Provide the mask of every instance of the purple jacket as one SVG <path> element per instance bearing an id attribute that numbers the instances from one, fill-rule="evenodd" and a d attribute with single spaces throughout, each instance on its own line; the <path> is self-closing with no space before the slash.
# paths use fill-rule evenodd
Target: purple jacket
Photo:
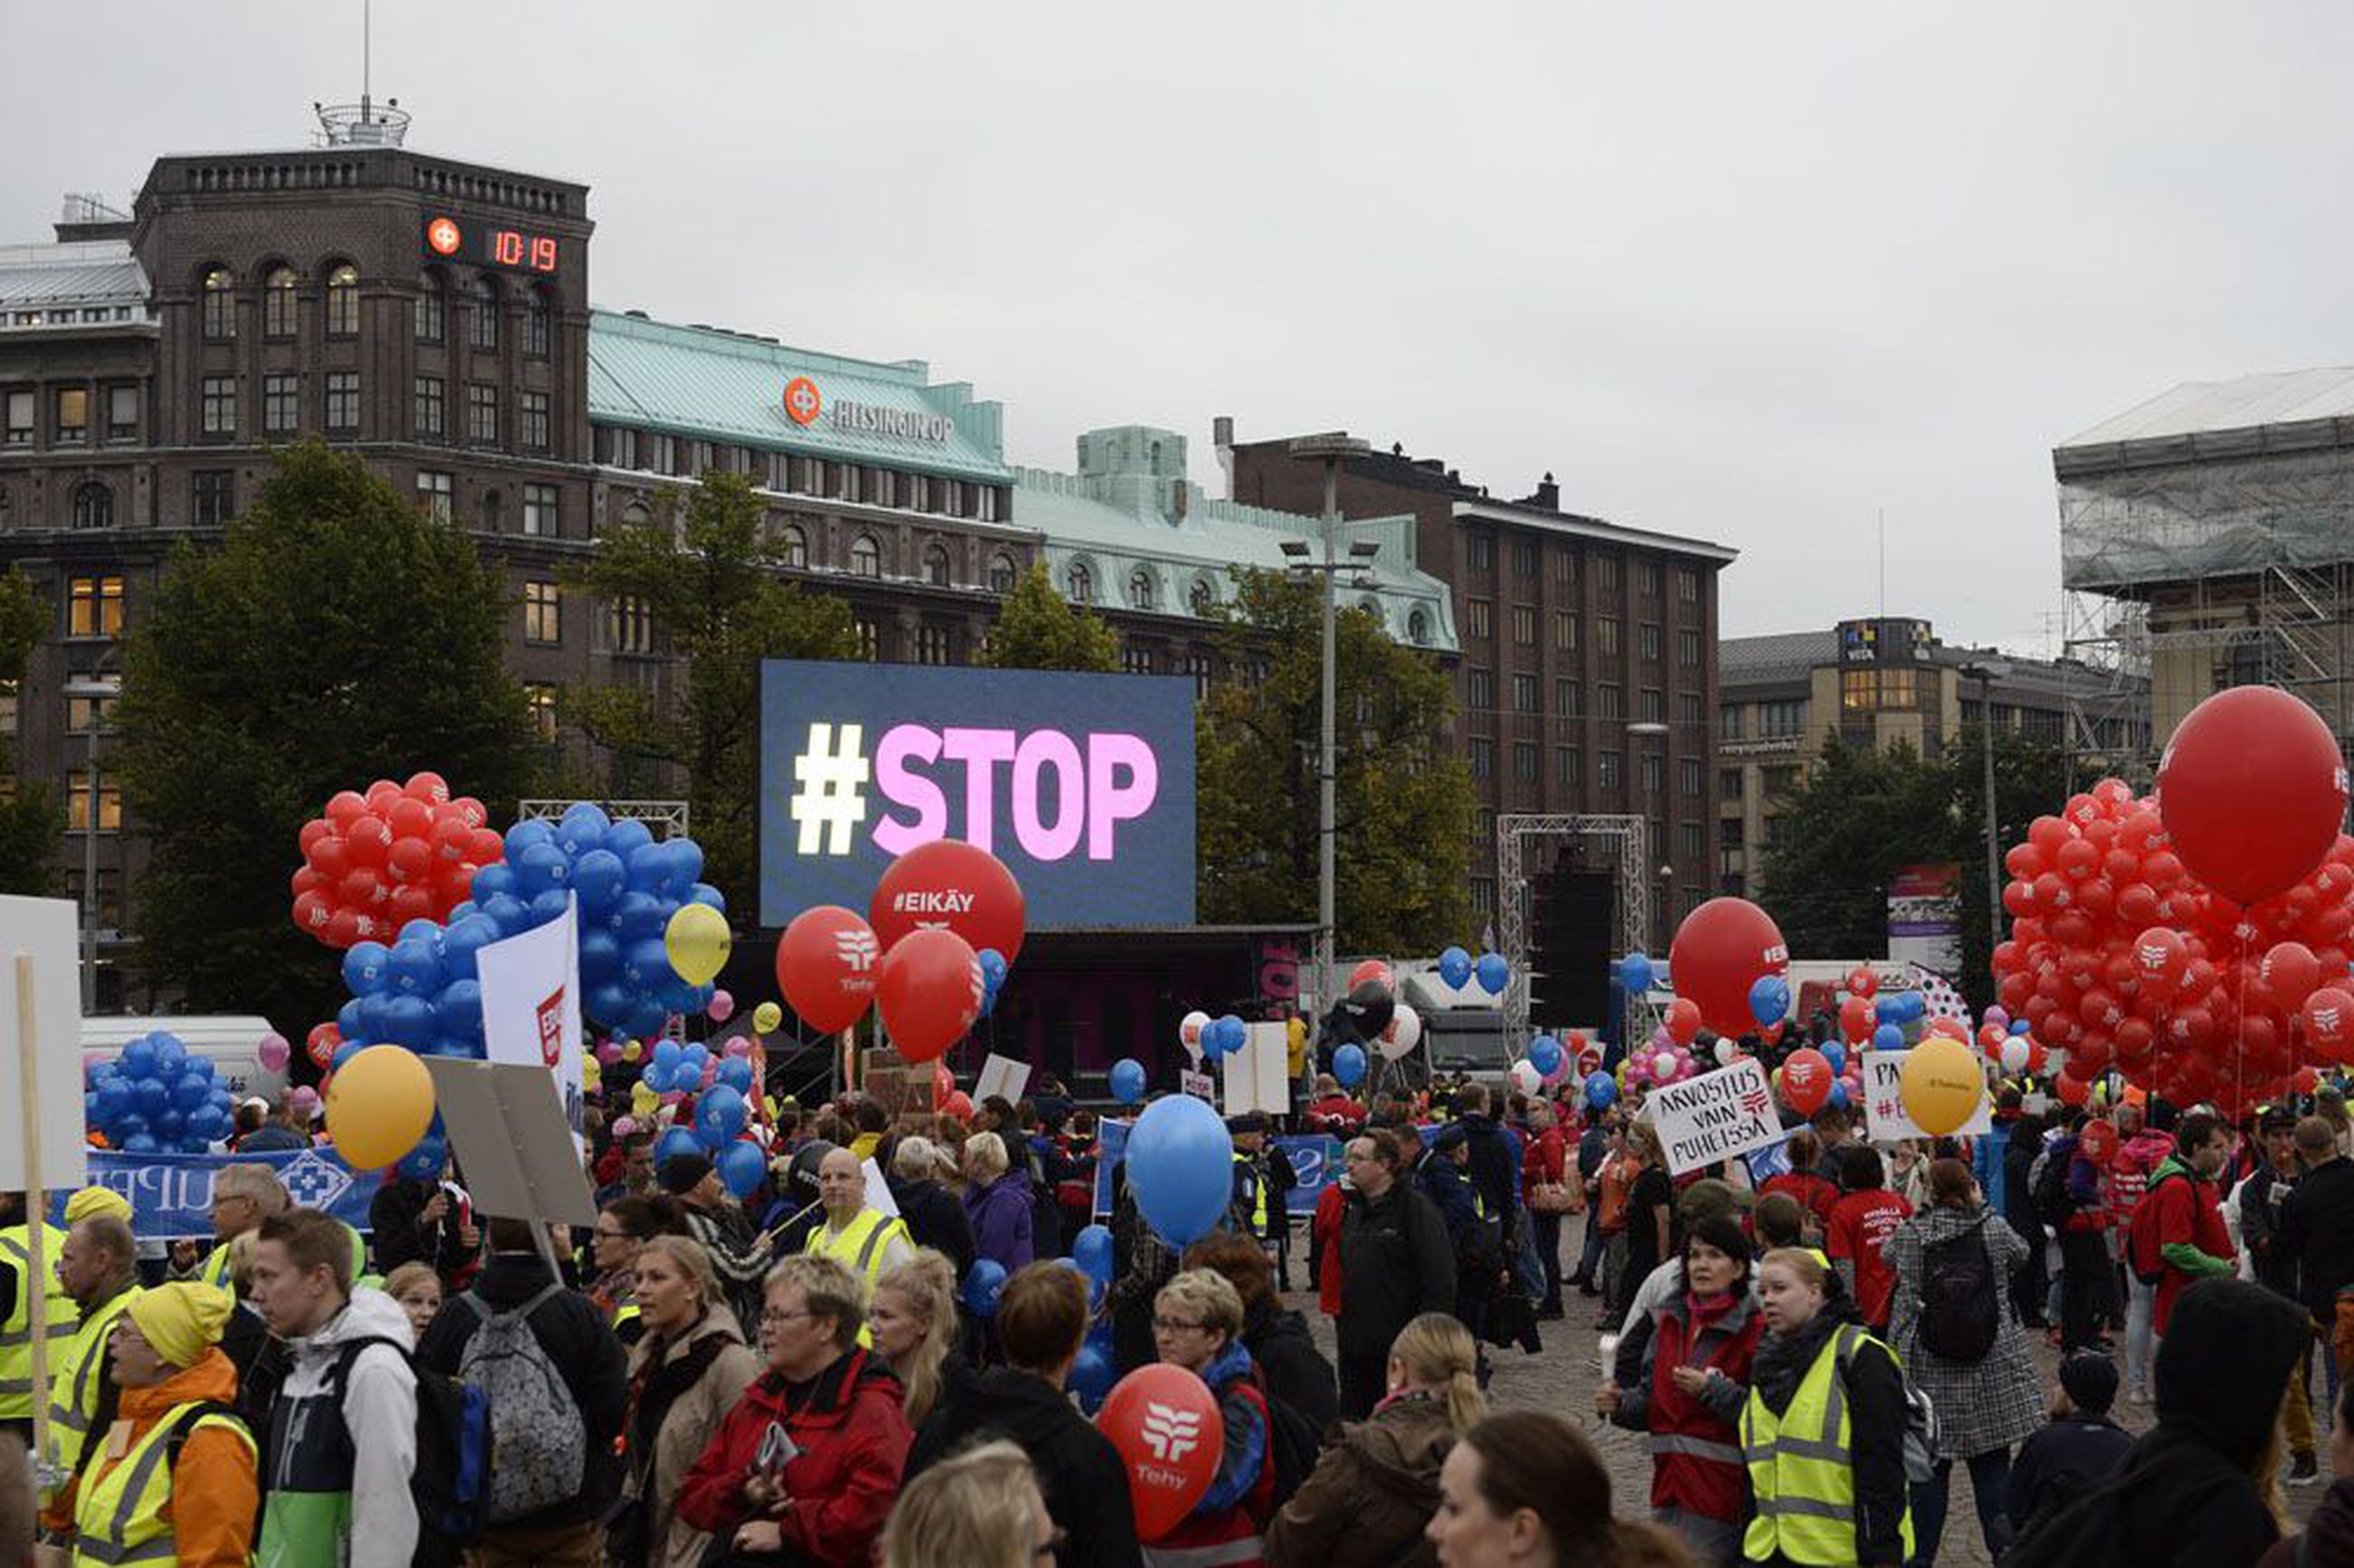
<path id="1" fill-rule="evenodd" d="M 976 1255 L 997 1261 L 1009 1274 L 1034 1261 L 1033 1222 L 1033 1194 L 1027 1175 L 1018 1169 L 1011 1171 L 985 1187 L 968 1189 L 963 1198 L 974 1236 Z"/>

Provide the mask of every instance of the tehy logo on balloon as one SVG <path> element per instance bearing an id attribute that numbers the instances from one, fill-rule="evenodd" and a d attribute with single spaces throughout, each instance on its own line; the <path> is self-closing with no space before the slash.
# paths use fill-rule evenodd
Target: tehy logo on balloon
<path id="1" fill-rule="evenodd" d="M 1195 833 L 1193 695 L 1188 678 L 771 660 L 761 666 L 760 923 L 781 927 L 801 910 L 828 903 L 864 910 L 884 870 L 907 851 L 940 839 L 960 840 L 994 853 L 1019 883 L 1032 925 L 1049 927 L 1189 925 L 1194 917 Z M 951 885 L 904 891 L 892 910 L 913 925 L 944 924 L 973 893 Z"/>

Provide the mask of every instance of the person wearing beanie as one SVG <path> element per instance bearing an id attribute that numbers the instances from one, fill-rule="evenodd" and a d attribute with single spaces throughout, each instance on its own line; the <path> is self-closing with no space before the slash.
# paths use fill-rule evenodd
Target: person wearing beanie
<path id="1" fill-rule="evenodd" d="M 2015 1531 L 2023 1531 L 2033 1519 L 2057 1503 L 2076 1497 L 2115 1469 L 2134 1441 L 2108 1414 L 2119 1389 L 2119 1372 L 2106 1357 L 2096 1351 L 2083 1350 L 2063 1359 L 2048 1405 L 2049 1423 L 2028 1438 L 2011 1465 L 2003 1504 Z"/>
<path id="2" fill-rule="evenodd" d="M 54 1456 L 65 1469 L 79 1476 L 118 1415 L 119 1390 L 113 1379 L 107 1349 L 114 1326 L 138 1290 L 136 1244 L 129 1225 L 106 1204 L 90 1203 L 71 1224 L 57 1264 L 57 1278 L 80 1312 L 80 1327 L 63 1354 L 51 1362 L 50 1440 Z M 71 1501 L 60 1496 L 49 1512 L 53 1528 L 62 1528 L 71 1521 Z M 68 1204 L 69 1214 L 82 1198 L 104 1189 L 87 1189 Z"/>
<path id="3" fill-rule="evenodd" d="M 101 1185 L 80 1189 L 68 1200 L 64 1212 L 64 1218 L 69 1228 L 84 1219 L 97 1215 L 110 1215 L 128 1225 L 133 1222 L 134 1213 L 131 1202 L 120 1193 Z"/>
<path id="4" fill-rule="evenodd" d="M 730 1199 L 711 1159 L 700 1152 L 680 1152 L 661 1162 L 657 1179 L 662 1190 L 680 1202 L 692 1236 L 705 1247 L 730 1305 L 749 1335 L 757 1329 L 760 1294 L 771 1255 L 740 1205 Z"/>
<path id="5" fill-rule="evenodd" d="M 74 1492 L 74 1561 L 77 1564 L 164 1560 L 196 1568 L 240 1568 L 251 1560 L 253 1523 L 259 1504 L 257 1445 L 241 1420 L 228 1408 L 236 1396 L 236 1372 L 217 1343 L 234 1306 L 228 1293 L 207 1284 L 183 1281 L 133 1296 L 112 1334 L 111 1364 L 121 1393 L 119 1417 L 94 1447 Z"/>

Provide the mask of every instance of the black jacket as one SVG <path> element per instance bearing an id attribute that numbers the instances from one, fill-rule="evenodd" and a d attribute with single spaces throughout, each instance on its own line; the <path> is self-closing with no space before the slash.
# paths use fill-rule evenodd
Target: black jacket
<path id="1" fill-rule="evenodd" d="M 2313 1513 L 2302 1536 L 2276 1544 L 2262 1561 L 2261 1568 L 2354 1568 L 2354 1479 L 2335 1481 Z"/>
<path id="2" fill-rule="evenodd" d="M 2298 1266 L 2300 1297 L 2317 1323 L 2334 1324 L 2338 1291 L 2354 1281 L 2354 1161 L 2340 1156 L 2306 1171 L 2282 1206 L 2277 1246 Z"/>
<path id="3" fill-rule="evenodd" d="M 2292 1299 L 2300 1299 L 2298 1260 L 2281 1242 L 2280 1218 L 2297 1184 L 2296 1179 L 2283 1179 L 2268 1162 L 2254 1170 L 2239 1186 L 2242 1238 L 2258 1282 Z"/>
<path id="4" fill-rule="evenodd" d="M 1317 1349 L 1299 1313 L 1282 1308 L 1272 1298 L 1261 1298 L 1246 1310 L 1242 1337 L 1243 1343 L 1263 1373 L 1270 1393 L 1311 1420 L 1320 1433 L 1339 1417 L 1338 1394 L 1333 1367 Z"/>
<path id="5" fill-rule="evenodd" d="M 1140 1563 L 1127 1469 L 1111 1441 L 1076 1412 L 1066 1395 L 1042 1378 L 1006 1366 L 984 1372 L 977 1381 L 944 1388 L 941 1405 L 931 1414 L 908 1453 L 902 1485 L 981 1435 L 1002 1435 L 1021 1446 L 1033 1463 L 1051 1519 L 1067 1534 L 1056 1560 L 1066 1568 L 1132 1568 Z"/>
<path id="6" fill-rule="evenodd" d="M 1850 1461 L 1854 1480 L 1857 1561 L 1867 1563 L 1895 1563 L 1903 1556 L 1901 1529 L 1907 1505 L 1908 1487 L 1903 1465 L 1902 1442 L 1907 1418 L 1903 1375 L 1893 1356 L 1865 1344 L 1845 1364 L 1841 1379 L 1850 1407 Z M 1759 1342 L 1751 1374 L 1751 1390 L 1777 1417 L 1787 1410 L 1798 1387 L 1841 1326 L 1860 1321 L 1854 1304 L 1842 1290 L 1832 1295 L 1811 1319 L 1789 1335 L 1766 1334 Z"/>
<path id="7" fill-rule="evenodd" d="M 2134 1436 L 2107 1417 L 2078 1414 L 2054 1421 L 2030 1436 L 2021 1446 L 2009 1471 L 2004 1507 L 2015 1530 L 2024 1531 L 2033 1517 L 2072 1500 L 2114 1472 L 2133 1446 Z"/>
<path id="8" fill-rule="evenodd" d="M 579 1408 L 585 1427 L 587 1460 L 582 1489 L 571 1506 L 559 1505 L 500 1525 L 502 1530 L 524 1531 L 556 1527 L 598 1518 L 619 1492 L 622 1467 L 615 1451 L 628 1398 L 627 1359 L 600 1311 L 586 1296 L 567 1289 L 535 1308 L 529 1323 Z M 469 1293 L 495 1313 L 517 1308 L 554 1280 L 545 1261 L 534 1253 L 493 1254 Z M 426 1330 L 416 1353 L 419 1363 L 449 1376 L 456 1376 L 466 1348 L 482 1319 L 461 1297 L 447 1301 Z"/>
<path id="9" fill-rule="evenodd" d="M 459 1272 L 474 1255 L 461 1245 L 458 1206 L 453 1199 L 439 1224 L 423 1225 L 420 1216 L 440 1190 L 437 1181 L 396 1179 L 385 1181 L 370 1203 L 369 1218 L 376 1273 L 385 1277 L 408 1262 L 423 1262 L 435 1267 L 447 1290 Z"/>
<path id="10" fill-rule="evenodd" d="M 1471 1114 L 1460 1118 L 1470 1154 L 1466 1176 L 1484 1204 L 1487 1218 L 1500 1220 L 1505 1235 L 1511 1235 L 1513 1215 L 1519 1205 L 1520 1168 L 1512 1154 L 1511 1142 L 1501 1128 L 1485 1114 Z"/>
<path id="11" fill-rule="evenodd" d="M 1451 1311 L 1455 1306 L 1455 1251 L 1436 1205 L 1402 1176 L 1377 1201 L 1352 1192 L 1344 1207 L 1341 1228 L 1341 1306 L 1337 1323 L 1337 1346 L 1341 1357 L 1386 1356 L 1396 1335 L 1413 1318 L 1426 1311 Z"/>
<path id="12" fill-rule="evenodd" d="M 975 1241 L 968 1213 L 961 1201 L 935 1181 L 920 1180 L 888 1183 L 914 1245 L 937 1250 L 950 1259 L 960 1281 L 969 1271 L 975 1258 Z"/>
<path id="13" fill-rule="evenodd" d="M 2040 1131 L 2033 1137 L 2021 1139 L 2014 1127 L 2004 1151 L 2004 1220 L 2032 1245 L 2040 1244 L 2046 1233 L 2034 1206 L 2029 1177 L 2034 1162 L 2043 1145 Z"/>

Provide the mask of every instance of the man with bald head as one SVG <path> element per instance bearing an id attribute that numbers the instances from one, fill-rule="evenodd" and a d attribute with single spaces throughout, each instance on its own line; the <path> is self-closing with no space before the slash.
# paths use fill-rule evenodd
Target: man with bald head
<path id="1" fill-rule="evenodd" d="M 875 1282 L 885 1269 L 912 1256 L 914 1246 L 904 1224 L 894 1214 L 869 1205 L 865 1173 L 860 1158 L 850 1148 L 837 1148 L 826 1153 L 819 1168 L 820 1201 L 825 1212 L 825 1223 L 811 1232 L 803 1251 L 836 1259 L 859 1277 L 871 1300 Z M 862 1328 L 861 1344 L 871 1344 L 870 1335 Z"/>

